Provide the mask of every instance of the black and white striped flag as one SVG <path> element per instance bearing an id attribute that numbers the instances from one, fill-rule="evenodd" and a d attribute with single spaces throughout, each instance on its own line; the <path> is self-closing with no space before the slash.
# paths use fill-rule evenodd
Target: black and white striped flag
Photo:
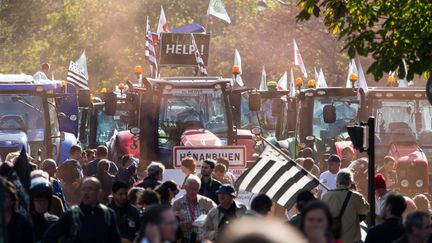
<path id="1" fill-rule="evenodd" d="M 67 77 L 67 81 L 75 86 L 79 89 L 87 90 L 89 89 L 88 84 L 88 77 L 86 59 L 85 52 L 83 52 L 83 53 L 80 57 L 76 62 L 71 61 L 69 67 Z"/>
<path id="2" fill-rule="evenodd" d="M 200 52 L 197 45 L 193 34 L 191 33 L 192 44 L 194 48 L 194 53 L 196 61 L 199 74 L 199 76 L 206 76 L 208 75 L 207 70 L 205 67 L 205 65 Z"/>
<path id="3" fill-rule="evenodd" d="M 319 179 L 309 173 L 291 159 L 287 159 L 277 151 L 270 146 L 267 146 L 254 165 L 240 176 L 235 185 L 238 190 L 242 190 L 258 194 L 265 194 L 271 198 L 275 202 L 288 209 L 292 207 L 294 204 L 298 194 L 304 190 L 310 190 L 319 185 Z"/>
<path id="4" fill-rule="evenodd" d="M 156 53 L 154 45 L 152 36 L 152 32 L 150 30 L 149 17 L 147 16 L 146 28 L 146 32 L 145 55 L 146 59 L 150 62 L 152 69 L 152 76 L 156 78 L 155 74 L 156 76 L 158 68 L 157 62 Z"/>

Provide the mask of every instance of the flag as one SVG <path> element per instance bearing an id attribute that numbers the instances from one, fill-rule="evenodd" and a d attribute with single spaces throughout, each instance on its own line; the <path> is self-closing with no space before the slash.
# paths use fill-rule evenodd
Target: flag
<path id="1" fill-rule="evenodd" d="M 409 83 L 407 79 L 408 69 L 407 70 L 407 65 L 405 59 L 402 59 L 404 67 L 405 73 L 405 77 L 403 79 L 399 79 L 398 83 L 398 87 L 409 87 Z"/>
<path id="2" fill-rule="evenodd" d="M 169 28 L 168 25 L 164 11 L 163 6 L 161 6 L 161 9 L 160 16 L 158 24 L 157 31 L 158 36 L 160 36 L 160 33 L 165 32 L 169 32 Z"/>
<path id="3" fill-rule="evenodd" d="M 156 53 L 153 41 L 153 35 L 151 31 L 150 30 L 149 18 L 147 15 L 146 28 L 146 32 L 145 55 L 146 59 L 150 62 L 151 66 L 152 73 L 152 77 L 156 77 L 156 76 L 158 72 L 158 68 L 156 56 Z"/>
<path id="4" fill-rule="evenodd" d="M 368 87 L 364 72 L 361 64 L 360 59 L 358 55 L 356 55 L 355 62 L 356 67 L 358 70 L 358 91 L 363 88 L 364 92 L 366 92 L 368 91 Z M 358 92 L 358 96 L 360 100 L 360 93 Z"/>
<path id="5" fill-rule="evenodd" d="M 317 71 L 315 67 L 314 68 L 315 80 L 318 81 L 319 77 L 319 73 Z"/>
<path id="6" fill-rule="evenodd" d="M 222 0 L 210 0 L 208 8 L 207 13 L 208 16 L 212 15 L 227 22 L 229 25 L 231 22 L 230 18 L 222 2 Z"/>
<path id="7" fill-rule="evenodd" d="M 197 68 L 200 76 L 207 76 L 207 71 L 205 67 L 204 62 L 200 53 L 194 37 L 194 34 L 191 33 L 192 46 L 194 47 L 194 52 L 197 65 Z"/>
<path id="8" fill-rule="evenodd" d="M 268 91 L 267 84 L 266 76 L 265 65 L 263 65 L 262 71 L 261 80 L 259 88 L 259 90 L 266 91 Z"/>
<path id="9" fill-rule="evenodd" d="M 350 75 L 353 74 L 357 74 L 358 76 L 358 71 L 356 66 L 355 61 L 354 59 L 351 59 L 349 66 L 348 75 L 347 77 L 346 88 L 353 88 L 352 86 L 352 82 L 350 80 Z"/>
<path id="10" fill-rule="evenodd" d="M 317 88 L 327 88 L 328 86 L 324 76 L 323 70 L 321 69 L 320 69 L 317 82 Z"/>
<path id="11" fill-rule="evenodd" d="M 234 58 L 234 65 L 235 65 L 239 66 L 240 70 L 240 74 L 235 76 L 235 80 L 237 84 L 241 87 L 245 86 L 244 85 L 244 84 L 241 77 L 242 71 L 242 67 L 241 58 L 240 54 L 237 49 L 235 49 Z"/>
<path id="12" fill-rule="evenodd" d="M 72 84 L 79 89 L 87 90 L 89 89 L 88 84 L 88 74 L 86 60 L 85 52 L 83 52 L 79 59 L 76 62 L 70 61 L 70 63 L 67 76 L 67 81 Z"/>
<path id="13" fill-rule="evenodd" d="M 290 79 L 289 94 L 291 98 L 294 98 L 296 94 L 296 90 L 294 74 L 293 68 L 291 68 L 290 73 L 290 77 L 291 75 Z"/>
<path id="14" fill-rule="evenodd" d="M 307 78 L 307 73 L 302 57 L 296 42 L 294 38 L 293 40 L 294 52 L 294 62 L 296 66 L 299 66 L 305 78 Z"/>
<path id="15" fill-rule="evenodd" d="M 281 78 L 279 80 L 277 84 L 277 90 L 288 90 L 288 85 L 287 72 L 285 72 Z"/>
<path id="16" fill-rule="evenodd" d="M 268 145 L 258 159 L 251 168 L 245 171 L 238 179 L 235 185 L 238 190 L 242 190 L 258 194 L 265 194 L 270 197 L 273 201 L 286 208 L 289 209 L 293 206 L 299 193 L 304 190 L 308 190 L 309 191 L 319 185 L 319 180 L 301 167 L 291 159 L 287 159 L 269 145 Z"/>

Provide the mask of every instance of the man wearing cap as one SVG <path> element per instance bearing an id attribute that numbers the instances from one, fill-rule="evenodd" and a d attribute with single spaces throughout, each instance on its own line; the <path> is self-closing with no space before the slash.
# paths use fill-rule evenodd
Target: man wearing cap
<path id="1" fill-rule="evenodd" d="M 340 169 L 341 163 L 341 161 L 338 155 L 334 154 L 329 156 L 329 157 L 326 161 L 328 165 L 328 170 L 322 173 L 321 172 L 320 179 L 319 177 L 321 183 L 325 185 L 331 190 L 336 189 L 336 176 Z M 322 199 L 324 195 L 327 191 L 324 187 L 320 185 L 318 189 L 319 189 L 319 194 Z"/>
<path id="2" fill-rule="evenodd" d="M 386 185 L 386 181 L 384 177 L 381 173 L 377 173 L 374 178 L 375 190 L 375 194 L 377 199 L 376 202 L 375 212 L 377 217 L 377 223 L 382 222 L 382 218 L 386 199 L 391 194 L 395 192 L 391 190 L 388 190 Z"/>
<path id="3" fill-rule="evenodd" d="M 225 227 L 234 219 L 240 217 L 245 214 L 246 210 L 245 206 L 237 203 L 233 200 L 236 196 L 236 192 L 233 186 L 229 184 L 223 184 L 216 192 L 218 197 L 219 203 L 218 207 L 214 208 L 209 212 L 205 221 L 204 226 L 203 239 L 212 241 L 213 242 L 217 239 L 218 235 L 221 231 Z"/>
<path id="4" fill-rule="evenodd" d="M 211 199 L 217 204 L 219 203 L 218 198 L 216 194 L 216 192 L 219 188 L 221 185 L 221 183 L 213 178 L 212 175 L 214 169 L 216 164 L 216 162 L 212 160 L 204 160 L 204 161 L 201 168 L 201 186 L 199 192 L 199 194 L 209 198 Z"/>

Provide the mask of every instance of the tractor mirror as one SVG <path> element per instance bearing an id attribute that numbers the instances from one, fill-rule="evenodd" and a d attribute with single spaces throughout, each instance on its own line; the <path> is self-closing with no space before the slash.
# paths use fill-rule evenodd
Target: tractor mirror
<path id="1" fill-rule="evenodd" d="M 276 99 L 272 99 L 272 116 L 277 117 L 279 117 L 282 113 L 282 111 L 284 104 L 283 100 L 279 98 L 274 98 Z"/>
<path id="2" fill-rule="evenodd" d="M 105 111 L 106 115 L 111 116 L 115 115 L 116 111 L 117 100 L 117 96 L 116 94 L 112 92 L 109 92 L 105 94 Z"/>
<path id="3" fill-rule="evenodd" d="M 331 105 L 325 105 L 323 109 L 323 114 L 324 122 L 328 124 L 334 123 L 336 120 L 336 110 L 335 106 Z"/>
<path id="4" fill-rule="evenodd" d="M 88 90 L 79 90 L 78 93 L 78 103 L 79 107 L 89 107 L 91 104 L 91 98 L 90 91 Z"/>
<path id="5" fill-rule="evenodd" d="M 249 94 L 249 109 L 252 111 L 256 111 L 254 112 L 260 111 L 261 107 L 261 94 L 254 92 Z"/>

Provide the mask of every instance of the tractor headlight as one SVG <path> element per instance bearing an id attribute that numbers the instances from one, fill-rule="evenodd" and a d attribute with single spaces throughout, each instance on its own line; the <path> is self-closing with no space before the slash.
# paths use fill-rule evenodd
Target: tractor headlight
<path id="1" fill-rule="evenodd" d="M 418 179 L 417 181 L 416 179 L 416 186 L 420 188 L 421 187 L 424 185 L 424 181 L 422 179 Z"/>
<path id="2" fill-rule="evenodd" d="M 405 179 L 401 181 L 401 186 L 406 188 L 407 186 L 408 188 L 409 183 L 407 179 Z"/>

